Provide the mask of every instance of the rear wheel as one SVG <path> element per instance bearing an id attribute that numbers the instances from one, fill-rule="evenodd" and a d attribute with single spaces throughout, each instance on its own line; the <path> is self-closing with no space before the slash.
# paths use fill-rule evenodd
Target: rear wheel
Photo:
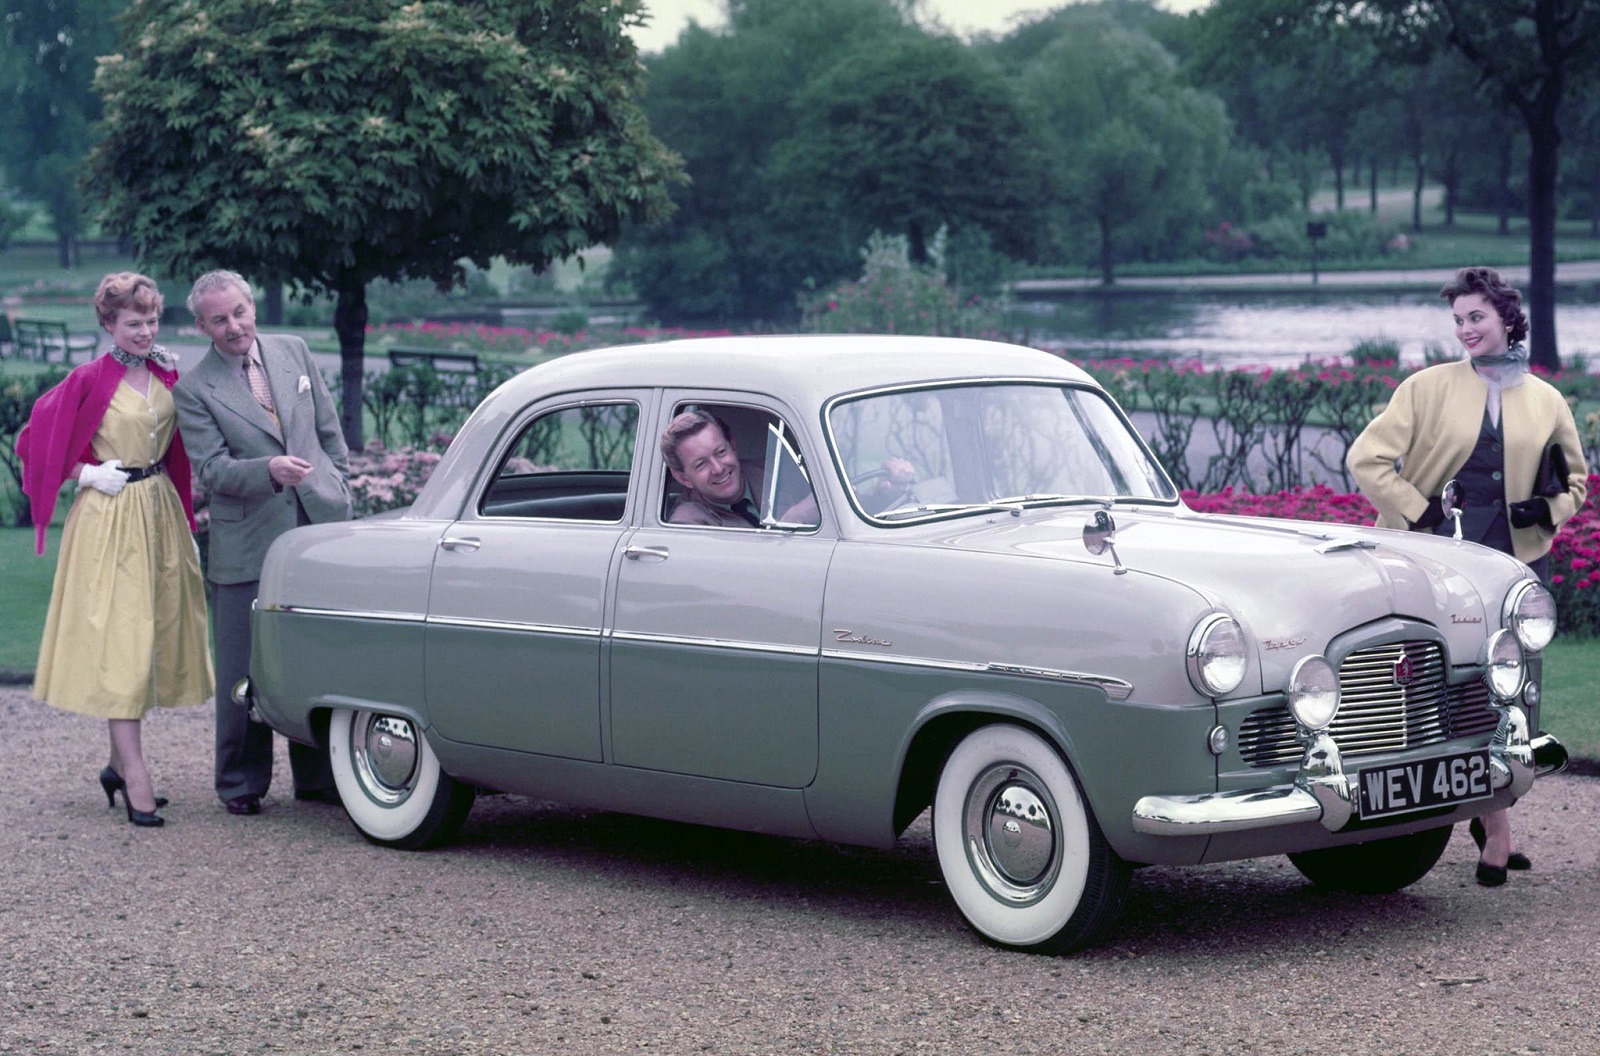
<path id="1" fill-rule="evenodd" d="M 950 755 L 939 778 L 932 811 L 935 845 L 944 879 L 959 909 L 974 929 L 994 943 L 1044 952 L 1062 952 L 1094 942 L 1120 915 L 1131 871 L 1105 840 L 1067 764 L 1050 744 L 1029 730 L 1005 723 L 979 728 L 962 740 Z"/>
<path id="2" fill-rule="evenodd" d="M 356 828 L 372 842 L 404 849 L 418 849 L 447 840 L 461 827 L 474 801 L 475 789 L 446 775 L 415 723 L 403 716 L 361 709 L 337 709 L 330 718 L 329 751 L 335 782 L 345 808 Z"/>
<path id="3" fill-rule="evenodd" d="M 1345 846 L 1288 854 L 1289 859 L 1300 872 L 1316 884 L 1338 890 L 1372 894 L 1396 891 L 1418 881 L 1428 873 L 1442 856 L 1454 828 L 1447 825 L 1417 833 Z"/>

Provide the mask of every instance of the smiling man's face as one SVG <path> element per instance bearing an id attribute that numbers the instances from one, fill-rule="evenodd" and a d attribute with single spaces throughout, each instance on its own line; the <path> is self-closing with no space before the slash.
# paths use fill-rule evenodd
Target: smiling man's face
<path id="1" fill-rule="evenodd" d="M 684 468 L 671 470 L 674 478 L 703 498 L 725 506 L 734 503 L 743 495 L 745 484 L 734 445 L 713 422 L 678 442 L 677 454 Z"/>

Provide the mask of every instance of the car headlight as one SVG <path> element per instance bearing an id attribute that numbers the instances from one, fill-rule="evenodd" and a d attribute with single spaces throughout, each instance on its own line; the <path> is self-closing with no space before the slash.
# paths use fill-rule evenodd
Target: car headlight
<path id="1" fill-rule="evenodd" d="M 1291 671 L 1287 688 L 1288 707 L 1297 722 L 1311 732 L 1320 732 L 1333 721 L 1341 701 L 1341 688 L 1337 672 L 1324 656 L 1313 655 L 1301 659 Z"/>
<path id="2" fill-rule="evenodd" d="M 1246 672 L 1247 654 L 1243 632 L 1235 620 L 1223 614 L 1213 614 L 1201 620 L 1191 635 L 1186 653 L 1189 678 L 1196 689 L 1209 696 L 1219 696 L 1231 692 L 1240 685 Z"/>
<path id="3" fill-rule="evenodd" d="M 1485 680 L 1492 694 L 1500 701 L 1510 701 L 1521 691 L 1526 672 L 1522 648 L 1516 637 L 1509 630 L 1500 630 L 1491 635 L 1486 644 Z"/>
<path id="4" fill-rule="evenodd" d="M 1556 607 L 1552 595 L 1541 583 L 1527 579 L 1515 586 L 1507 597 L 1503 612 L 1502 624 L 1514 632 L 1523 649 L 1533 654 L 1541 651 L 1552 641 L 1557 625 Z"/>

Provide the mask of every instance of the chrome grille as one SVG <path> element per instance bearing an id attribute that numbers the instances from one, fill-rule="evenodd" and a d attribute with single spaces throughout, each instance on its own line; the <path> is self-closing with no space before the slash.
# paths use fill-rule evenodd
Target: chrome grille
<path id="1" fill-rule="evenodd" d="M 1330 732 L 1345 758 L 1397 751 L 1494 731 L 1499 716 L 1489 705 L 1488 689 L 1480 680 L 1449 686 L 1442 647 L 1431 641 L 1409 641 L 1376 647 L 1351 654 L 1340 667 L 1342 702 Z M 1303 752 L 1286 703 L 1254 711 L 1240 727 L 1239 750 L 1247 764 L 1262 767 L 1298 762 Z M 1413 679 L 1405 686 L 1396 685 L 1395 668 L 1404 658 L 1410 661 Z"/>

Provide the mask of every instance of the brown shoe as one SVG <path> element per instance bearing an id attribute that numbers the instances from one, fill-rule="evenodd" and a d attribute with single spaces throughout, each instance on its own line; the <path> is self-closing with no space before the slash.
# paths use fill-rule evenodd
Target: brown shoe
<path id="1" fill-rule="evenodd" d="M 245 794 L 225 801 L 225 808 L 230 814 L 243 816 L 259 814 L 261 809 L 260 796 L 252 794 Z"/>

